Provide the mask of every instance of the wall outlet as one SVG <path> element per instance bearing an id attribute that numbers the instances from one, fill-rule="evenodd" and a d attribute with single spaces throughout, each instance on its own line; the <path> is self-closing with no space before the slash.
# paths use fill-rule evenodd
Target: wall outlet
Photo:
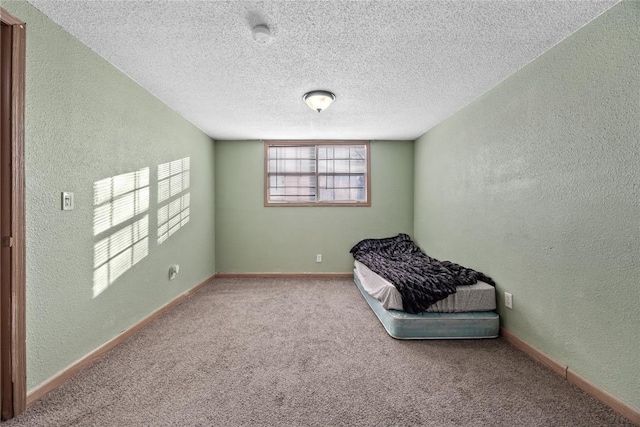
<path id="1" fill-rule="evenodd" d="M 177 264 L 173 265 L 169 268 L 169 280 L 174 280 L 179 272 L 179 265 Z"/>
<path id="2" fill-rule="evenodd" d="M 322 261 L 322 254 L 317 254 L 316 257 L 316 261 L 317 263 L 321 263 Z"/>
<path id="3" fill-rule="evenodd" d="M 506 308 L 513 309 L 513 296 L 511 293 L 505 292 L 504 295 L 504 299 Z"/>

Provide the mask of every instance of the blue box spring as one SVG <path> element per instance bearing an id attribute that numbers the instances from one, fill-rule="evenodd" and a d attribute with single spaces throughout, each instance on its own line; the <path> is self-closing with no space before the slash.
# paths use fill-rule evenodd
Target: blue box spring
<path id="1" fill-rule="evenodd" d="M 398 339 L 469 339 L 496 338 L 499 333 L 499 316 L 494 312 L 436 313 L 425 312 L 417 314 L 412 314 L 395 310 L 388 310 L 382 307 L 381 303 L 366 292 L 362 286 L 358 277 L 354 271 L 354 281 L 365 299 L 391 337 Z"/>

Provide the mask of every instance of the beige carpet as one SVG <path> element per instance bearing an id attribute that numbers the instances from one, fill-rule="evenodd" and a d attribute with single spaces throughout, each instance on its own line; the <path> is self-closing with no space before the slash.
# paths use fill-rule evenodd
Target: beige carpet
<path id="1" fill-rule="evenodd" d="M 423 426 L 601 426 L 630 425 L 623 418 L 502 340 L 400 341 L 389 337 L 351 280 L 220 279 L 196 294 L 31 407 L 27 412 L 2 426 Z"/>

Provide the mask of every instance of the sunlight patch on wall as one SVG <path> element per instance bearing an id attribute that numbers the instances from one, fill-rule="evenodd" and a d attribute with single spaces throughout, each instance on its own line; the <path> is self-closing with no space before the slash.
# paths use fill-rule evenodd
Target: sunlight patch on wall
<path id="1" fill-rule="evenodd" d="M 135 172 L 127 173 L 94 182 L 94 216 L 93 233 L 101 239 L 94 245 L 94 259 L 93 298 L 97 297 L 135 264 L 148 255 L 149 249 L 149 216 L 147 212 L 149 208 L 149 168 L 144 168 Z M 144 216 L 131 223 L 132 219 L 144 215 Z"/>
<path id="2" fill-rule="evenodd" d="M 148 255 L 149 249 L 149 216 L 145 215 L 142 219 L 124 228 L 101 240 L 94 245 L 94 273 L 93 296 L 94 298 L 104 291 L 104 290 L 133 266 Z"/>
<path id="3" fill-rule="evenodd" d="M 190 182 L 190 158 L 189 157 L 162 164 L 158 166 L 158 203 L 161 203 L 189 188 Z"/>
<path id="4" fill-rule="evenodd" d="M 190 208 L 189 210 L 190 200 L 190 192 L 181 197 L 160 208 L 158 212 L 158 244 L 163 243 L 167 238 L 175 233 L 179 229 L 185 225 L 189 220 Z"/>
<path id="5" fill-rule="evenodd" d="M 144 168 L 138 171 L 119 175 L 101 180 L 94 183 L 94 235 L 97 235 L 127 220 L 148 210 L 149 206 L 149 168 Z"/>
<path id="6" fill-rule="evenodd" d="M 158 209 L 158 222 L 157 243 L 161 244 L 182 227 L 183 227 L 189 222 L 190 210 L 190 193 L 183 194 L 189 188 L 190 182 L 190 159 L 189 157 L 158 165 L 158 204 L 170 200 L 169 202 Z"/>

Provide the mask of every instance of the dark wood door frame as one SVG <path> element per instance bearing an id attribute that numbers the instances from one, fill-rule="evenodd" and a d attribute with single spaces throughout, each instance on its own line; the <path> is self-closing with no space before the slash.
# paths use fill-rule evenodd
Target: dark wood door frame
<path id="1" fill-rule="evenodd" d="M 0 37 L 1 53 L 0 72 L 0 258 L 0 416 L 4 420 L 14 417 L 26 409 L 26 328 L 25 312 L 26 304 L 25 287 L 25 214 L 24 191 L 24 123 L 26 39 L 26 24 L 0 7 L 1 32 Z"/>

